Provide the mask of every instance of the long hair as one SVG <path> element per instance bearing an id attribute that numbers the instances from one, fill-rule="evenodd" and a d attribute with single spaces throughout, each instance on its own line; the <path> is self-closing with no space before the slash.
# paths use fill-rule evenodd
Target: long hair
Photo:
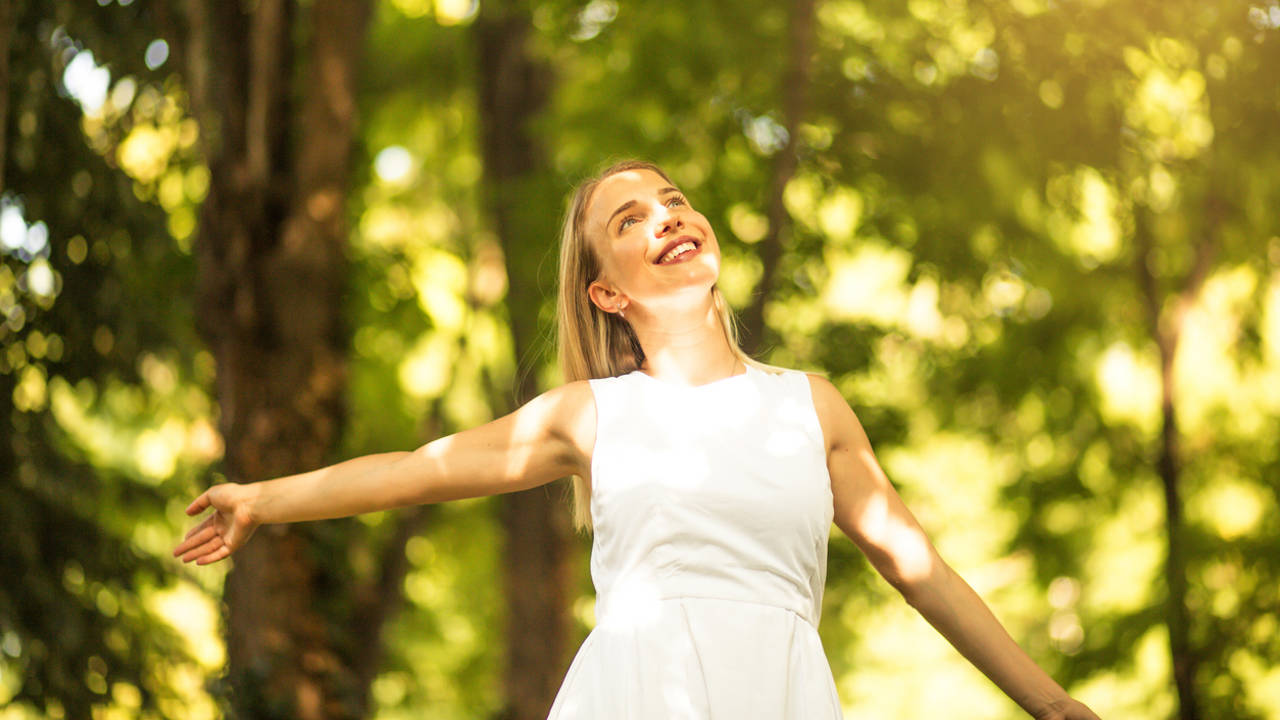
<path id="1" fill-rule="evenodd" d="M 618 376 L 640 369 L 645 358 L 638 338 L 628 322 L 618 314 L 606 312 L 595 306 L 588 296 L 587 287 L 600 276 L 601 262 L 585 232 L 585 211 L 594 191 L 603 180 L 617 173 L 640 169 L 652 171 L 674 185 L 669 176 L 653 163 L 636 160 L 628 160 L 611 165 L 595 176 L 580 183 L 571 196 L 566 210 L 561 233 L 559 285 L 557 302 L 558 354 L 566 382 Z M 727 341 L 734 354 L 747 365 L 772 372 L 779 370 L 750 358 L 740 347 L 735 316 L 717 285 L 710 291 Z M 574 475 L 572 479 L 573 518 L 576 528 L 589 531 L 592 527 L 589 486 L 584 478 Z"/>

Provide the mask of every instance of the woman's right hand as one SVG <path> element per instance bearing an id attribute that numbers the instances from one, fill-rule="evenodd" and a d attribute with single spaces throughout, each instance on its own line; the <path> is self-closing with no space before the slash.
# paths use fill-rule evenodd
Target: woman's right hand
<path id="1" fill-rule="evenodd" d="M 194 561 L 200 566 L 223 560 L 244 545 L 260 523 L 256 522 L 251 511 L 257 489 L 252 486 L 233 483 L 225 483 L 214 486 L 199 496 L 186 510 L 187 515 L 195 516 L 212 506 L 214 512 L 188 532 L 183 542 L 178 545 L 173 552 L 175 557 L 180 557 L 185 564 Z"/>

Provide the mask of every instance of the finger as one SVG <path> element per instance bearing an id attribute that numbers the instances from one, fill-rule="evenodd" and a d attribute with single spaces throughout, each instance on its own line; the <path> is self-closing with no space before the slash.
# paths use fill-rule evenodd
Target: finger
<path id="1" fill-rule="evenodd" d="M 184 540 L 188 540 L 194 536 L 214 527 L 214 516 L 210 516 L 189 530 L 184 537 Z"/>
<path id="2" fill-rule="evenodd" d="M 205 491 L 190 504 L 186 509 L 186 514 L 191 515 L 196 515 L 206 509 L 210 506 L 209 491 Z"/>
<path id="3" fill-rule="evenodd" d="M 206 565 L 224 559 L 230 555 L 231 551 L 230 547 L 224 545 L 223 547 L 198 560 L 197 561 L 197 565 Z"/>
<path id="4" fill-rule="evenodd" d="M 197 547 L 208 541 L 212 537 L 216 536 L 216 529 L 212 527 L 205 527 L 200 532 L 192 534 L 188 534 L 187 538 L 174 549 L 174 557 L 184 555 L 192 549 Z"/>
<path id="5" fill-rule="evenodd" d="M 208 540 L 187 550 L 182 556 L 182 562 L 190 562 L 218 549 L 224 545 L 222 538 L 215 536 Z"/>
<path id="6" fill-rule="evenodd" d="M 184 563 L 199 559 L 226 546 L 218 535 L 195 547 L 183 554 L 182 559 Z"/>
<path id="7" fill-rule="evenodd" d="M 213 525 L 216 517 L 216 515 L 211 515 L 200 522 L 192 528 L 186 533 L 185 537 L 189 538 L 199 532 Z"/>

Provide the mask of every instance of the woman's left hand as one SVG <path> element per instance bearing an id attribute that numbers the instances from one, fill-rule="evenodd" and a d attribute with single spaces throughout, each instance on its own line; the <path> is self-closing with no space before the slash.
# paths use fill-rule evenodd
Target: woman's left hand
<path id="1" fill-rule="evenodd" d="M 1032 714 L 1037 720 L 1100 720 L 1099 716 L 1082 703 L 1070 698 L 1052 703 L 1042 711 Z"/>

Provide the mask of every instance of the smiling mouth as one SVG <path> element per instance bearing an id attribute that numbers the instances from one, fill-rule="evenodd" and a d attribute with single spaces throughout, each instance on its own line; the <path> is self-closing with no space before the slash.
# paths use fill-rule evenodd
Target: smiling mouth
<path id="1" fill-rule="evenodd" d="M 676 263 L 688 258 L 697 253 L 701 246 L 701 242 L 686 236 L 669 243 L 654 264 L 663 265 Z"/>

